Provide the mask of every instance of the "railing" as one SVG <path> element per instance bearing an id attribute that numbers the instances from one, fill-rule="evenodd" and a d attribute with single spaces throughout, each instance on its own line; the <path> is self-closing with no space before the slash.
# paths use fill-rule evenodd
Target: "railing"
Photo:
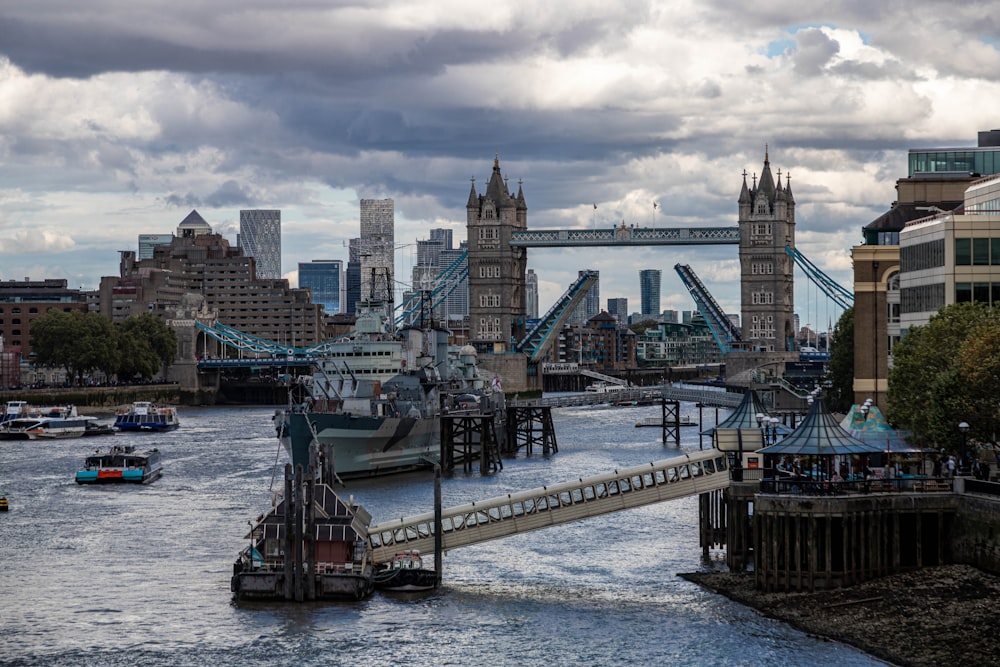
<path id="1" fill-rule="evenodd" d="M 512 399 L 507 402 L 508 407 L 572 407 L 614 402 L 624 402 L 665 399 L 697 403 L 707 406 L 726 408 L 737 408 L 743 399 L 743 395 L 738 393 L 680 388 L 669 385 L 651 386 L 625 389 L 606 393 L 592 392 L 534 399 Z"/>
<path id="2" fill-rule="evenodd" d="M 896 477 L 888 479 L 879 478 L 844 481 L 814 480 L 808 477 L 798 478 L 782 478 L 766 477 L 761 480 L 760 492 L 764 494 L 817 495 L 827 496 L 838 495 L 901 492 L 908 493 L 918 492 L 951 493 L 954 489 L 953 478 L 903 477 Z M 773 474 L 768 471 L 765 475 Z"/>
<path id="3" fill-rule="evenodd" d="M 445 509 L 441 511 L 442 547 L 446 550 L 622 510 L 725 488 L 730 484 L 725 454 L 716 450 L 706 450 L 575 481 L 551 485 Z M 374 563 L 387 562 L 397 551 L 412 549 L 428 552 L 434 549 L 434 512 L 372 525 L 368 530 Z"/>

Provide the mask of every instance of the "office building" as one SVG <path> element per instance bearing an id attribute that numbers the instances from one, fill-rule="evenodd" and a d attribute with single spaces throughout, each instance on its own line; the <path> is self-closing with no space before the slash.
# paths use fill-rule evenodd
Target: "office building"
<path id="1" fill-rule="evenodd" d="M 361 252 L 361 238 L 351 238 L 348 245 L 349 250 L 347 267 L 345 273 L 345 297 L 344 312 L 349 315 L 355 315 L 357 310 L 357 305 L 361 298 L 361 264 L 360 260 Z"/>
<path id="2" fill-rule="evenodd" d="M 607 312 L 616 318 L 620 325 L 628 325 L 628 302 L 627 298 L 621 297 L 616 298 L 609 298 L 607 301 Z"/>
<path id="3" fill-rule="evenodd" d="M 903 336 L 910 327 L 923 325 L 944 306 L 971 301 L 1000 307 L 1000 176 L 994 175 L 973 182 L 965 191 L 964 208 L 909 222 L 900 233 L 899 252 L 899 286 L 900 298 L 899 321 Z"/>
<path id="4" fill-rule="evenodd" d="M 909 224 L 929 217 L 940 211 L 954 211 L 964 204 L 966 189 L 980 177 L 1000 173 L 1000 130 L 979 131 L 978 147 L 923 148 L 909 150 L 908 177 L 897 179 L 895 200 L 888 211 L 863 227 L 864 245 L 852 247 L 855 292 L 854 315 L 854 403 L 861 403 L 870 397 L 883 411 L 887 406 L 888 372 L 891 366 L 893 349 L 904 333 L 901 302 L 900 234 Z M 921 320 L 915 309 L 907 319 L 912 323 Z M 912 296 L 925 287 L 914 286 Z M 910 308 L 922 308 L 917 299 Z M 941 293 L 935 297 L 939 302 L 945 295 Z"/>
<path id="5" fill-rule="evenodd" d="M 138 237 L 138 259 L 151 259 L 153 256 L 154 248 L 158 246 L 169 246 L 173 238 L 173 234 L 140 234 Z"/>
<path id="6" fill-rule="evenodd" d="M 30 330 L 32 322 L 54 308 L 64 312 L 76 312 L 86 313 L 88 309 L 86 294 L 76 289 L 70 289 L 66 279 L 57 279 L 31 280 L 30 279 L 0 281 L 0 334 L 6 345 L 14 351 L 19 351 L 21 358 L 28 360 L 32 353 Z M 15 386 L 19 383 L 15 377 L 4 377 L 4 381 L 9 386 Z"/>
<path id="7" fill-rule="evenodd" d="M 337 314 L 341 312 L 341 307 L 344 302 L 343 291 L 344 284 L 343 277 L 343 262 L 339 260 L 314 260 L 310 263 L 298 263 L 299 287 L 311 289 L 312 303 L 323 305 L 326 316 Z"/>
<path id="8" fill-rule="evenodd" d="M 394 199 L 361 199 L 360 204 L 360 256 L 361 298 L 394 303 L 395 284 L 394 277 Z"/>
<path id="9" fill-rule="evenodd" d="M 281 279 L 281 210 L 240 210 L 240 230 L 237 243 L 245 256 L 254 257 L 256 265 L 256 277 L 262 279 Z"/>
<path id="10" fill-rule="evenodd" d="M 661 270 L 653 269 L 640 270 L 640 288 L 641 316 L 645 319 L 651 319 L 658 320 L 660 316 L 660 304 Z"/>
<path id="11" fill-rule="evenodd" d="M 1000 129 L 978 132 L 978 147 L 923 148 L 919 149 L 910 149 L 908 155 L 908 173 L 911 178 L 920 174 L 941 174 L 952 173 L 973 174 L 982 176 L 1000 173 Z"/>
<path id="12" fill-rule="evenodd" d="M 537 320 L 539 316 L 539 306 L 538 277 L 533 270 L 529 268 L 526 272 L 525 279 L 526 290 L 525 301 L 525 314 L 527 318 Z"/>
<path id="13" fill-rule="evenodd" d="M 310 302 L 308 290 L 290 288 L 287 279 L 262 279 L 254 275 L 254 261 L 217 233 L 201 233 L 203 220 L 195 211 L 184 221 L 167 252 L 156 252 L 152 259 L 138 260 L 134 251 L 121 251 L 118 277 L 102 277 L 100 287 L 100 311 L 117 323 L 132 315 L 146 312 L 169 318 L 170 312 L 193 301 L 199 302 L 207 312 L 214 312 L 220 322 L 251 335 L 291 347 L 315 345 L 323 339 L 321 308 Z M 180 349 L 180 358 L 191 358 L 197 351 Z"/>

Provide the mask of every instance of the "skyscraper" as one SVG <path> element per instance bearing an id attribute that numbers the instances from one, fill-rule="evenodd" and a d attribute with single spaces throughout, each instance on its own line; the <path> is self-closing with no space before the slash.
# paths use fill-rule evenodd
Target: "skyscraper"
<path id="1" fill-rule="evenodd" d="M 640 282 L 641 312 L 643 319 L 659 319 L 660 315 L 660 302 L 661 270 L 653 269 L 640 270 Z"/>
<path id="2" fill-rule="evenodd" d="M 621 297 L 609 298 L 607 301 L 607 312 L 611 315 L 615 316 L 619 323 L 620 324 L 628 324 L 628 302 L 627 298 Z"/>
<path id="3" fill-rule="evenodd" d="M 339 260 L 314 260 L 309 263 L 298 263 L 299 288 L 310 288 L 312 296 L 312 303 L 324 305 L 325 315 L 332 315 L 341 312 L 343 287 L 343 262 Z"/>
<path id="4" fill-rule="evenodd" d="M 392 301 L 395 287 L 394 274 L 394 200 L 390 199 L 376 200 L 363 198 L 360 202 L 360 222 L 361 240 L 360 257 L 361 279 L 361 298 Z"/>
<path id="5" fill-rule="evenodd" d="M 347 266 L 345 274 L 345 303 L 344 312 L 350 315 L 356 315 L 357 305 L 361 298 L 361 265 L 360 261 L 361 251 L 361 238 L 352 238 L 349 242 L 349 253 Z"/>
<path id="6" fill-rule="evenodd" d="M 256 278 L 261 279 L 281 279 L 281 210 L 271 210 L 255 209 L 255 210 L 240 210 L 240 228 L 238 243 L 244 255 L 254 257 L 256 265 Z"/>
<path id="7" fill-rule="evenodd" d="M 539 315 L 538 275 L 531 269 L 527 269 L 525 278 L 526 284 L 526 299 L 525 303 L 526 317 L 530 319 L 537 319 Z"/>

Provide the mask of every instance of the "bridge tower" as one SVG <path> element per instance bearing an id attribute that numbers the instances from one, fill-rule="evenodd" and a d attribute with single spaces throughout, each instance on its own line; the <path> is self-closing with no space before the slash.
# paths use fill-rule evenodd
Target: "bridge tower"
<path id="1" fill-rule="evenodd" d="M 478 195 L 473 180 L 467 206 L 470 336 L 472 345 L 481 353 L 503 354 L 512 350 L 514 341 L 520 341 L 525 335 L 526 248 L 510 246 L 511 233 L 527 230 L 527 208 L 520 182 L 516 196 L 512 195 L 501 172 L 497 154 L 485 194 Z"/>
<path id="2" fill-rule="evenodd" d="M 795 248 L 795 204 L 791 188 L 790 175 L 786 175 L 786 186 L 782 186 L 781 173 L 779 169 L 776 185 L 772 173 L 766 148 L 763 168 L 759 180 L 754 174 L 752 187 L 748 187 L 745 170 L 739 200 L 739 256 L 741 268 L 741 317 L 744 351 L 767 357 L 769 353 L 780 353 L 773 356 L 795 351 L 794 308 L 794 262 L 785 251 L 785 245 Z"/>

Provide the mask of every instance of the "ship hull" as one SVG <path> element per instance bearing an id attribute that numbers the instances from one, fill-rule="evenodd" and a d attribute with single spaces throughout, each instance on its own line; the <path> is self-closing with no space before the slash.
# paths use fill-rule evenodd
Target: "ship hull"
<path id="1" fill-rule="evenodd" d="M 309 448 L 314 436 L 308 422 L 314 425 L 318 443 L 332 445 L 335 472 L 341 479 L 375 476 L 431 467 L 440 459 L 440 419 L 434 418 L 367 417 L 340 413 L 322 413 L 284 412 L 282 418 L 280 436 L 295 465 L 307 466 L 309 462 Z"/>

